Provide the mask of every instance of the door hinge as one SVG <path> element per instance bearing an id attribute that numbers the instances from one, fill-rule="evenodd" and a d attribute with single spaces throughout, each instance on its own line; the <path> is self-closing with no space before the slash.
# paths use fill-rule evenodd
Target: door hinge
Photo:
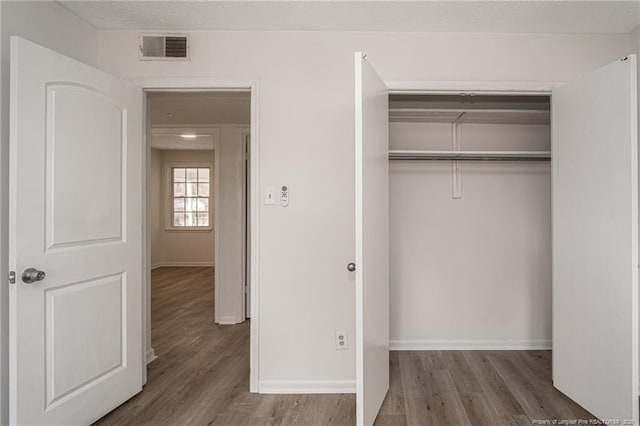
<path id="1" fill-rule="evenodd" d="M 16 275 L 15 271 L 10 271 L 8 274 L 8 279 L 10 284 L 15 284 L 16 282 Z"/>

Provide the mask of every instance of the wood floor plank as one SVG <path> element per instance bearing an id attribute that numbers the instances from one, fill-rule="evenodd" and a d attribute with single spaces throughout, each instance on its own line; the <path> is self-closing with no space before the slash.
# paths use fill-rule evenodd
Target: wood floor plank
<path id="1" fill-rule="evenodd" d="M 399 352 L 391 352 L 389 357 L 390 359 L 390 383 L 389 390 L 386 396 L 380 411 L 379 416 L 391 416 L 390 417 L 398 415 L 404 417 L 405 409 L 405 405 L 400 366 Z"/>
<path id="2" fill-rule="evenodd" d="M 513 363 L 524 372 L 529 379 L 534 385 L 536 393 L 540 395 L 539 400 L 546 407 L 544 411 L 547 415 L 557 419 L 580 419 L 585 420 L 594 418 L 594 416 L 553 387 L 552 380 L 550 351 L 520 351 L 512 354 Z"/>
<path id="3" fill-rule="evenodd" d="M 281 425 L 286 426 L 295 426 L 299 425 L 303 426 L 328 425 L 347 425 L 355 423 L 355 413 L 354 406 L 355 398 L 351 395 L 342 395 L 324 394 L 322 395 L 298 395 L 299 403 L 294 405 L 287 413 L 282 421 Z"/>
<path id="4" fill-rule="evenodd" d="M 547 376 L 547 372 L 532 358 L 525 356 L 524 351 L 516 354 L 513 354 L 510 361 L 513 366 L 519 370 L 523 379 L 529 381 L 541 406 L 542 411 L 548 416 L 558 419 L 570 419 L 575 418 L 574 411 L 570 405 L 566 404 L 564 400 L 559 398 L 556 391 L 552 386 L 550 377 Z"/>
<path id="5" fill-rule="evenodd" d="M 471 370 L 481 385 L 482 391 L 486 401 L 489 405 L 488 409 L 492 414 L 491 416 L 497 424 L 514 424 L 514 419 L 520 415 L 524 415 L 524 410 L 512 393 L 490 363 L 488 359 L 488 353 L 484 351 L 465 351 L 464 355 L 469 363 Z"/>
<path id="6" fill-rule="evenodd" d="M 397 415 L 379 414 L 374 422 L 374 426 L 408 426 L 407 419 L 405 415 Z"/>
<path id="7" fill-rule="evenodd" d="M 408 419 L 420 419 L 425 422 L 430 422 L 434 425 L 439 415 L 435 411 L 440 409 L 440 401 L 437 401 L 432 398 L 433 388 L 433 379 L 430 377 L 423 377 L 426 373 L 419 353 L 413 352 L 399 352 L 402 392 L 404 396 L 405 406 L 405 413 Z"/>
<path id="8" fill-rule="evenodd" d="M 469 392 L 460 395 L 461 400 L 470 422 L 473 425 L 490 425 L 498 423 L 498 418 L 493 410 L 489 401 L 485 394 L 482 392 Z"/>
<path id="9" fill-rule="evenodd" d="M 424 425 L 468 425 L 469 421 L 455 388 L 451 381 L 450 375 L 446 369 L 428 370 L 422 360 L 423 353 L 410 353 L 401 358 L 401 371 L 407 419 L 409 424 Z M 436 353 L 434 359 L 441 355 Z"/>
<path id="10" fill-rule="evenodd" d="M 539 400 L 539 395 L 535 392 L 535 388 L 520 368 L 516 367 L 511 361 L 511 359 L 504 354 L 496 353 L 490 353 L 488 358 L 490 363 L 500 376 L 512 394 L 520 404 L 524 410 L 524 414 L 533 419 L 544 419 L 547 415 L 544 407 Z"/>
<path id="11" fill-rule="evenodd" d="M 159 358 L 148 366 L 148 382 L 141 393 L 98 421 L 98 425 L 162 425 L 289 426 L 313 426 L 326 425 L 351 426 L 355 424 L 355 394 L 333 395 L 262 395 L 249 393 L 249 322 L 231 326 L 221 326 L 214 323 L 214 297 L 213 268 L 160 268 L 152 272 L 152 344 Z M 551 351 L 414 351 L 410 352 L 390 352 L 390 388 L 375 424 L 379 426 L 450 425 L 496 426 L 507 425 L 531 425 L 533 419 L 546 420 L 594 419 L 591 415 L 553 387 L 551 383 Z"/>
<path id="12" fill-rule="evenodd" d="M 452 378 L 449 370 L 439 370 L 434 372 L 433 376 L 438 390 L 443 402 L 442 407 L 446 415 L 446 419 L 441 419 L 441 424 L 457 425 L 462 426 L 472 426 L 469 418 Z"/>

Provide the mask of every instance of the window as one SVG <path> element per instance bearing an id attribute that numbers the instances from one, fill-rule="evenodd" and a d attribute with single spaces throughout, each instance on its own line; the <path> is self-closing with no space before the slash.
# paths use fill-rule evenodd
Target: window
<path id="1" fill-rule="evenodd" d="M 173 186 L 172 203 L 172 226 L 178 228 L 185 227 L 210 227 L 210 222 L 209 206 L 210 204 L 210 168 L 194 168 L 174 167 L 172 170 L 172 182 Z"/>

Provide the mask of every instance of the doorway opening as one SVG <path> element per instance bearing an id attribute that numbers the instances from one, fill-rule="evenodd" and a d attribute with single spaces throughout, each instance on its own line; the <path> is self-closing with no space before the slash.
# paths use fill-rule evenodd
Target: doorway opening
<path id="1" fill-rule="evenodd" d="M 247 91 L 169 92 L 156 91 L 147 94 L 148 198 L 149 265 L 152 270 L 168 267 L 180 268 L 209 267 L 214 271 L 215 306 L 211 307 L 215 323 L 226 325 L 242 323 L 248 316 L 247 293 L 250 274 L 247 274 L 250 211 L 249 192 L 251 187 L 248 175 L 251 168 L 249 164 L 251 122 L 251 94 Z"/>

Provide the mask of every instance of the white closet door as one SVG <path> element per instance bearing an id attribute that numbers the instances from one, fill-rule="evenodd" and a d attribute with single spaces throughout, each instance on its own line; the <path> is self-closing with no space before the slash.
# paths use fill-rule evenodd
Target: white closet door
<path id="1" fill-rule="evenodd" d="M 17 275 L 10 287 L 10 424 L 90 424 L 140 391 L 142 386 L 142 242 L 141 238 L 142 160 L 142 92 L 140 88 L 31 42 L 14 37 L 11 41 L 10 241 L 9 256 L 10 267 Z M 32 267 L 45 274 L 22 278 L 23 272 Z"/>
<path id="2" fill-rule="evenodd" d="M 388 193 L 389 189 L 388 152 L 388 89 L 361 52 L 355 53 L 355 134 L 356 156 L 356 349 L 357 389 L 357 425 L 372 425 L 388 390 L 389 384 L 389 234 L 388 228 L 389 218 Z"/>
<path id="3" fill-rule="evenodd" d="M 606 66 L 576 81 L 571 82 L 554 91 L 552 97 L 553 266 L 553 380 L 556 387 L 601 420 L 632 420 L 635 425 L 638 421 L 638 225 L 636 57 L 630 56 Z"/>

